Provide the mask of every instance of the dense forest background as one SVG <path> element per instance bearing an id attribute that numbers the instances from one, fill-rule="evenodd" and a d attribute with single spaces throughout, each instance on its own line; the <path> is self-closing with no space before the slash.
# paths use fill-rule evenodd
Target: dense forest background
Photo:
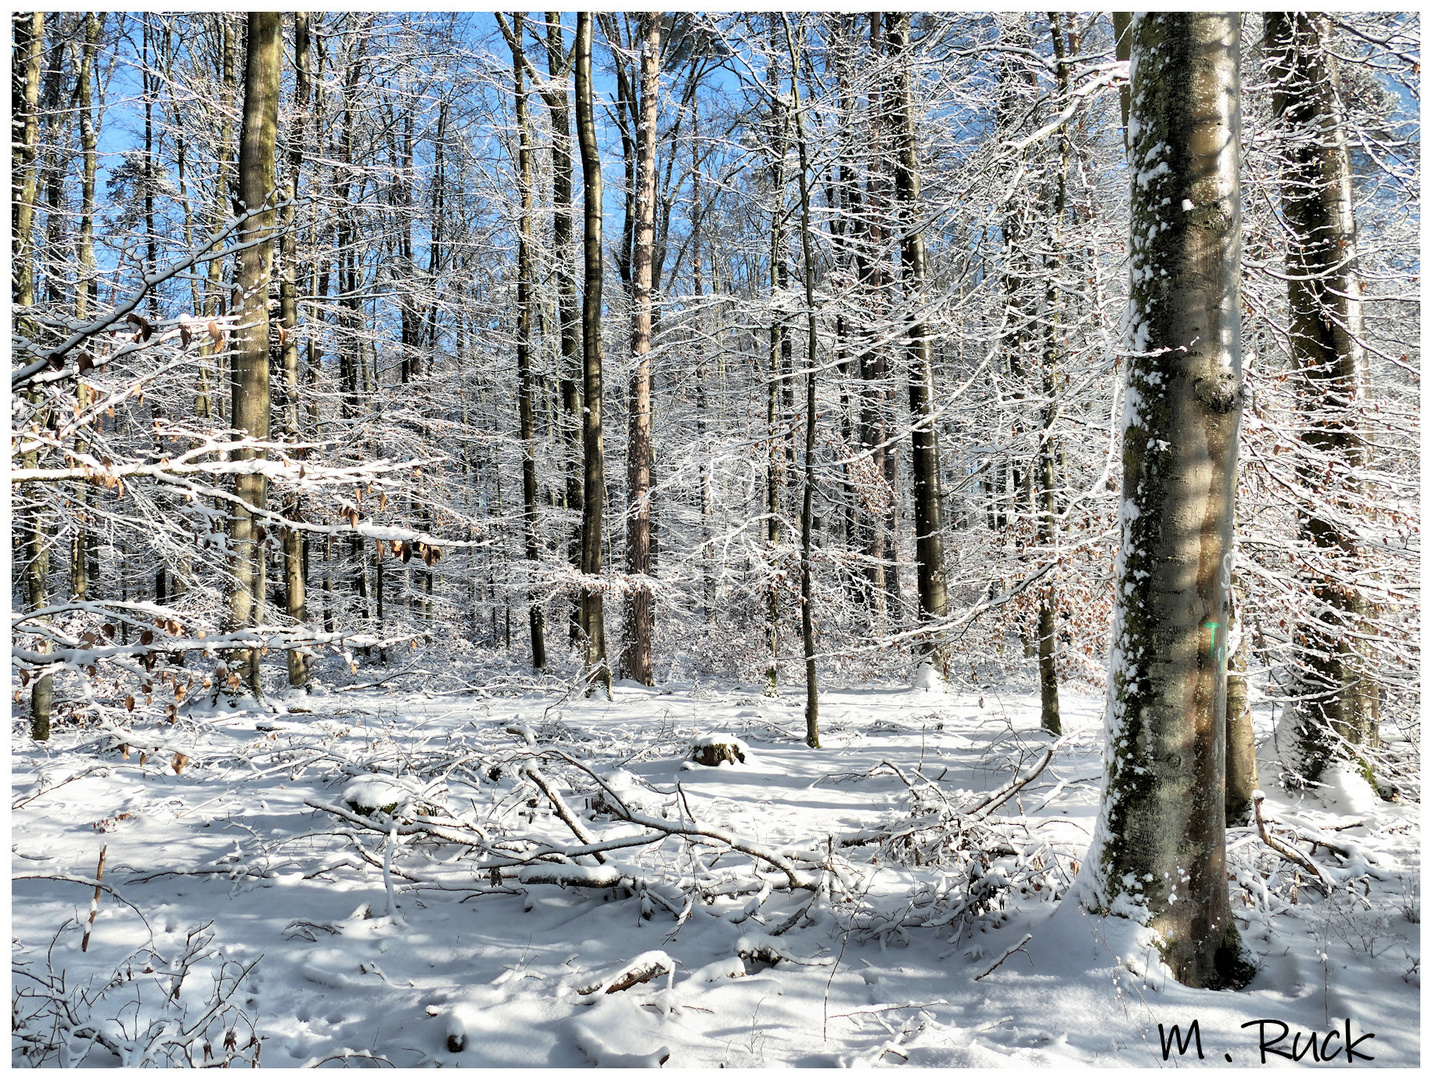
<path id="1" fill-rule="evenodd" d="M 33 731 L 135 712 L 162 717 L 218 692 L 271 694 L 344 665 L 442 682 L 442 654 L 500 649 L 516 681 L 722 676 L 785 695 L 934 668 L 960 685 L 1040 685 L 1048 728 L 1058 730 L 1057 685 L 1102 683 L 1111 615 L 1128 290 L 1128 184 L 1121 96 L 1128 70 L 1107 15 L 918 15 L 904 22 L 853 14 L 597 15 L 585 115 L 571 17 L 336 13 L 284 16 L 276 134 L 262 208 L 243 198 L 246 20 L 237 14 L 61 13 L 13 16 L 12 625 L 17 707 L 28 701 Z M 1333 17 L 1317 47 L 1337 77 L 1351 177 L 1362 324 L 1354 391 L 1332 391 L 1292 355 L 1285 169 L 1300 132 L 1277 106 L 1262 18 L 1248 16 L 1243 39 L 1243 398 L 1230 665 L 1280 714 L 1353 686 L 1360 698 L 1338 738 L 1365 744 L 1380 783 L 1415 784 L 1416 762 L 1376 758 L 1376 720 L 1417 736 L 1419 691 L 1420 148 L 1417 16 L 1379 13 Z M 272 239 L 267 370 L 241 365 L 243 256 Z M 243 418 L 258 381 L 266 396 L 263 428 Z M 582 255 L 595 210 L 601 256 Z M 1328 431 L 1356 432 L 1353 453 Z"/>

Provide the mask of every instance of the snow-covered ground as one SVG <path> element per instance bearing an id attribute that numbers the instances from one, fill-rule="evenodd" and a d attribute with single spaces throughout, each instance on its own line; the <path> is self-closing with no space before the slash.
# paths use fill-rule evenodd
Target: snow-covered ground
<path id="1" fill-rule="evenodd" d="M 1062 741 L 1039 733 L 1037 700 L 1025 694 L 827 688 L 822 699 L 822 750 L 805 748 L 802 695 L 770 699 L 727 683 L 616 687 L 614 702 L 562 693 L 452 694 L 412 676 L 382 687 L 316 694 L 266 713 L 219 707 L 132 729 L 125 752 L 114 732 L 60 728 L 45 747 L 12 726 L 12 1061 L 96 1065 L 230 1058 L 270 1066 L 357 1064 L 500 1066 L 1158 1065 L 1196 1020 L 1199 1038 L 1167 1056 L 1219 1065 L 1284 1065 L 1289 1052 L 1357 1063 L 1406 1067 L 1420 1064 L 1420 806 L 1351 793 L 1293 799 L 1267 779 L 1263 816 L 1275 833 L 1315 860 L 1333 884 L 1327 897 L 1247 828 L 1229 834 L 1234 911 L 1261 973 L 1243 992 L 1202 992 L 1177 985 L 1127 921 L 1090 919 L 1067 894 L 1097 809 L 1102 700 L 1065 691 Z M 745 760 L 709 768 L 689 761 L 694 741 L 711 732 L 735 736 Z M 103 848 L 103 887 L 87 951 L 81 951 Z M 1038 773 L 1000 802 L 988 796 Z"/>

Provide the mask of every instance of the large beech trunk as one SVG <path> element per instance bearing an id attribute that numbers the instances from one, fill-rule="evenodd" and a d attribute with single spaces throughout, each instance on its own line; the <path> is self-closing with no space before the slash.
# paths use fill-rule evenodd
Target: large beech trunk
<path id="1" fill-rule="evenodd" d="M 1299 536 L 1312 553 L 1302 561 L 1311 606 L 1295 637 L 1295 676 L 1298 695 L 1292 774 L 1303 782 L 1315 782 L 1332 759 L 1353 755 L 1356 744 L 1377 742 L 1378 692 L 1366 671 L 1367 625 L 1373 609 L 1356 585 L 1357 536 L 1344 522 L 1357 515 L 1358 473 L 1368 464 L 1368 449 L 1356 415 L 1369 392 L 1350 165 L 1337 72 L 1327 48 L 1332 29 L 1329 15 L 1268 13 L 1264 23 L 1274 90 L 1273 109 L 1283 131 L 1283 214 L 1288 228 L 1287 271 L 1291 354 L 1300 379 L 1301 438 L 1311 453 L 1302 474 L 1307 487 L 1324 493 L 1299 519 Z M 1328 475 L 1348 477 L 1329 491 Z"/>
<path id="2" fill-rule="evenodd" d="M 1226 678 L 1235 480 L 1242 388 L 1239 318 L 1240 187 L 1239 18 L 1236 14 L 1179 13 L 1141 16 L 1134 24 L 1131 106 L 1131 323 L 1123 442 L 1123 477 L 1105 752 L 1105 782 L 1099 821 L 1081 879 L 1084 902 L 1107 913 L 1140 915 L 1155 932 L 1164 958 L 1181 983 L 1209 988 L 1241 983 L 1251 976 L 1231 914 L 1226 874 L 1224 801 Z"/>

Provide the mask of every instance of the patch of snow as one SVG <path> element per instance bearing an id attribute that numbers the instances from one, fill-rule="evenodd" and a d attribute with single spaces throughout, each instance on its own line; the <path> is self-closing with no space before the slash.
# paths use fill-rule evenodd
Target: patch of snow
<path id="1" fill-rule="evenodd" d="M 1249 829 L 1229 830 L 1230 889 L 1240 932 L 1262 970 L 1245 992 L 1216 993 L 1179 986 L 1167 973 L 1127 887 L 1098 880 L 1107 823 L 1098 787 L 1121 720 L 1107 695 L 1061 687 L 1064 738 L 1046 771 L 983 823 L 1019 854 L 1000 855 L 964 822 L 963 843 L 986 845 L 978 880 L 993 891 L 983 909 L 956 915 L 969 887 L 968 858 L 951 847 L 958 810 L 1009 782 L 1041 747 L 1038 692 L 1003 684 L 914 697 L 907 686 L 822 686 L 823 751 L 805 748 L 800 695 L 764 700 L 704 676 L 700 692 L 632 690 L 616 702 L 529 691 L 502 700 L 432 699 L 380 689 L 308 698 L 313 709 L 255 737 L 260 712 L 228 713 L 217 723 L 178 722 L 206 767 L 183 774 L 97 750 L 92 731 L 58 725 L 48 746 L 13 740 L 12 811 L 12 968 L 18 988 L 64 970 L 69 1002 L 110 1033 L 199 1020 L 222 991 L 229 1009 L 203 1035 L 219 1048 L 227 1030 L 255 1031 L 266 1067 L 332 1063 L 515 1068 L 623 1067 L 768 1068 L 855 1066 L 1097 1068 L 1162 1066 L 1158 1026 L 1200 1019 L 1203 1043 L 1256 1067 L 1257 1038 L 1241 1025 L 1275 1015 L 1303 1032 L 1348 1016 L 1382 1066 L 1420 1064 L 1420 926 L 1409 922 L 1421 867 L 1419 805 L 1373 801 L 1356 775 L 1340 790 L 1294 797 L 1276 786 L 1267 708 L 1255 709 L 1271 828 L 1336 843 L 1308 856 L 1338 875 L 1332 898 L 1303 887 L 1292 903 L 1292 870 Z M 744 768 L 679 770 L 701 736 L 737 741 L 752 755 Z M 170 1064 L 131 1038 L 118 1054 L 78 1043 L 49 1064 Z M 408 804 L 413 812 L 363 825 L 323 812 L 339 794 Z M 23 1039 L 55 1029 L 29 997 L 18 999 L 11 1065 L 30 1065 Z M 109 840 L 106 883 L 87 953 L 78 947 L 99 849 Z M 662 974 L 611 993 L 578 994 L 595 980 L 607 985 L 643 957 L 669 961 Z M 522 770 L 535 759 L 577 824 L 607 845 L 594 853 Z M 1113 669 L 1127 678 L 1136 661 L 1115 617 Z M 660 821 L 709 833 L 691 840 L 650 829 Z M 799 887 L 791 888 L 780 861 L 799 863 Z M 648 822 L 622 821 L 614 797 Z M 384 917 L 390 885 L 403 917 Z M 111 835 L 93 826 L 132 812 Z M 1090 914 L 1112 905 L 1135 920 Z"/>
<path id="2" fill-rule="evenodd" d="M 1349 816 L 1366 815 L 1375 809 L 1379 802 L 1378 796 L 1357 765 L 1347 761 L 1337 760 L 1325 767 L 1321 776 L 1318 792 L 1328 809 L 1335 813 Z"/>

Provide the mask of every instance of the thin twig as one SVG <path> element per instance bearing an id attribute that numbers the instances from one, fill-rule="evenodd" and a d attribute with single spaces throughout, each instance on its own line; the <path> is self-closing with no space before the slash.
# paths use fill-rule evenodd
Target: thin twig
<path id="1" fill-rule="evenodd" d="M 1018 943 L 1008 949 L 989 967 L 979 975 L 975 976 L 975 982 L 990 974 L 1005 962 L 1014 953 L 1023 951 L 1023 947 L 1032 939 L 1032 934 L 1027 933 Z"/>
<path id="2" fill-rule="evenodd" d="M 107 850 L 107 844 L 102 846 L 99 856 L 97 870 L 95 879 L 96 883 L 86 928 L 82 941 L 82 952 L 87 952 L 93 926 L 96 917 L 100 899 L 103 889 L 102 880 Z"/>

